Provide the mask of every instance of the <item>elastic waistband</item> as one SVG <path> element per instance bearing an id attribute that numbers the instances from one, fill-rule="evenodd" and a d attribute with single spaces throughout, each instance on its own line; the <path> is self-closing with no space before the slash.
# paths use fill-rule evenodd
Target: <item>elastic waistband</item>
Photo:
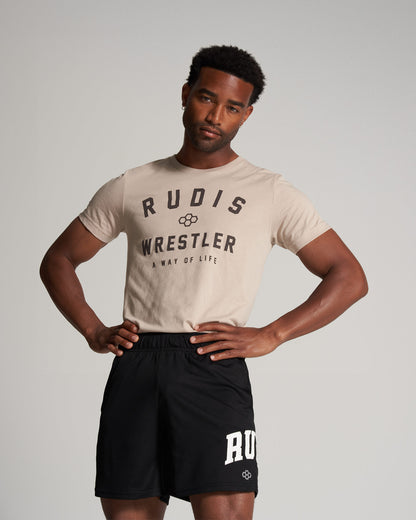
<path id="1" fill-rule="evenodd" d="M 209 342 L 201 343 L 197 345 L 190 343 L 190 337 L 197 335 L 203 335 L 204 333 L 193 332 L 175 333 L 146 332 L 142 333 L 138 332 L 139 340 L 133 344 L 133 348 L 126 349 L 119 345 L 120 350 L 131 351 L 137 350 L 144 351 L 165 351 L 172 350 L 176 351 L 180 350 L 195 351 L 197 347 L 211 343 Z"/>

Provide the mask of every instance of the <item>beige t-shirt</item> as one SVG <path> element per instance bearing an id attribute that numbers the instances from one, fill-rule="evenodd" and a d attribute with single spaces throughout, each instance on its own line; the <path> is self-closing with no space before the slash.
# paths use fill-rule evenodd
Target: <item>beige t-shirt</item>
<path id="1" fill-rule="evenodd" d="M 330 228 L 317 213 L 310 201 L 280 175 L 255 166 L 240 157 L 221 167 L 206 169 L 196 169 L 184 166 L 173 156 L 131 169 L 102 186 L 79 217 L 84 226 L 99 239 L 107 243 L 114 239 L 121 232 L 126 232 L 128 241 L 128 254 L 123 317 L 137 324 L 142 332 L 192 332 L 194 325 L 208 321 L 219 321 L 239 326 L 245 325 L 253 305 L 267 255 L 275 244 L 295 252 Z"/>

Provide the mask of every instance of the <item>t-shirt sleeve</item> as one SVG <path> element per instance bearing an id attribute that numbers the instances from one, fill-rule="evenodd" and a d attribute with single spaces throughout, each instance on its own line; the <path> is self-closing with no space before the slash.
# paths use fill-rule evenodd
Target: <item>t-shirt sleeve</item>
<path id="1" fill-rule="evenodd" d="M 271 240 L 273 245 L 276 244 L 291 251 L 296 254 L 300 249 L 326 231 L 331 227 L 322 219 L 309 199 L 301 192 L 280 175 L 276 175 L 275 183 L 272 222 L 272 235 Z"/>
<path id="2" fill-rule="evenodd" d="M 85 209 L 78 217 L 84 226 L 95 236 L 103 242 L 107 243 L 116 238 L 120 232 L 124 231 L 124 193 L 125 173 L 116 178 L 112 179 L 105 184 L 98 190 L 90 201 Z"/>

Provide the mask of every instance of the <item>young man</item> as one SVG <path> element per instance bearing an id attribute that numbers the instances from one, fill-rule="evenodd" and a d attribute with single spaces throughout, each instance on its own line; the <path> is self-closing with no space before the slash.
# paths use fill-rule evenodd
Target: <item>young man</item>
<path id="1" fill-rule="evenodd" d="M 367 292 L 366 278 L 358 262 L 334 231 L 321 219 L 308 199 L 279 175 L 251 165 L 231 149 L 230 142 L 250 115 L 264 85 L 264 75 L 252 56 L 234 46 L 217 46 L 201 49 L 193 59 L 188 79 L 182 90 L 184 141 L 178 154 L 131 170 L 105 184 L 47 252 L 41 266 L 41 276 L 53 300 L 68 320 L 81 332 L 94 352 L 115 354 L 103 400 L 97 448 L 96 495 L 100 497 L 107 520 L 162 520 L 170 495 L 190 500 L 196 520 L 251 520 L 257 487 L 256 442 L 250 385 L 245 358 L 269 354 L 282 343 L 327 325 Z M 265 259 L 274 243 L 291 250 L 322 281 L 308 299 L 293 310 L 262 328 L 245 327 L 259 282 Z M 89 259 L 122 231 L 128 236 L 128 255 L 123 324 L 107 328 L 87 304 L 74 269 Z"/>

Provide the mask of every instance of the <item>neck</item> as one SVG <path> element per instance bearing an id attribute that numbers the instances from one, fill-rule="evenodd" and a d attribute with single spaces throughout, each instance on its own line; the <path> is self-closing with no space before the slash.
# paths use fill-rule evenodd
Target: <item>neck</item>
<path id="1" fill-rule="evenodd" d="M 205 169 L 219 167 L 224 165 L 232 161 L 239 156 L 233 151 L 229 145 L 215 152 L 205 152 L 189 147 L 184 144 L 180 150 L 176 155 L 176 159 L 182 164 L 189 167 L 199 169 Z"/>

